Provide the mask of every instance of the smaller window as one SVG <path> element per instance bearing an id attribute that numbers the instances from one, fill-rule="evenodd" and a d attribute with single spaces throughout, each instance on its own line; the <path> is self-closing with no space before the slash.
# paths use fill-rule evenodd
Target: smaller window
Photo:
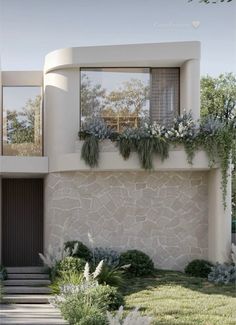
<path id="1" fill-rule="evenodd" d="M 42 156 L 42 115 L 41 92 L 41 87 L 27 86 L 17 87 L 3 87 L 3 155 L 10 156 Z"/>

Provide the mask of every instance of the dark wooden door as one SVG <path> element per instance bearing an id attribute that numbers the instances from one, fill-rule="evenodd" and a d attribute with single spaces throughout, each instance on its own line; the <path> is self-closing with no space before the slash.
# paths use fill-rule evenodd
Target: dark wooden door
<path id="1" fill-rule="evenodd" d="M 40 265 L 39 252 L 43 252 L 43 179 L 2 179 L 2 263 L 6 266 L 35 266 Z"/>

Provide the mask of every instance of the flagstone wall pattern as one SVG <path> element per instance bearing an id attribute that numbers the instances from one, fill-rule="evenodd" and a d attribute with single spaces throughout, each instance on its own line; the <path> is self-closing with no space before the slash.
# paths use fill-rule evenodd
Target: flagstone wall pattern
<path id="1" fill-rule="evenodd" d="M 119 251 L 130 249 L 139 249 L 147 253 L 153 260 L 156 266 L 160 268 L 182 270 L 187 263 L 195 258 L 207 258 L 208 236 L 207 207 L 207 172 L 65 172 L 61 173 L 52 173 L 47 176 L 45 182 L 45 247 L 60 245 L 61 241 L 77 239 L 91 246 L 110 247 Z"/>

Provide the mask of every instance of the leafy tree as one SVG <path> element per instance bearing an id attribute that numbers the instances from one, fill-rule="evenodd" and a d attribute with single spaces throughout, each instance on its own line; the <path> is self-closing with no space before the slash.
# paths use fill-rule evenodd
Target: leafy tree
<path id="1" fill-rule="evenodd" d="M 6 126 L 7 142 L 12 144 L 17 143 L 34 143 L 40 140 L 40 116 L 41 100 L 41 96 L 37 96 L 34 100 L 30 99 L 27 101 L 25 105 L 20 112 L 15 110 L 13 111 L 7 110 L 6 115 Z"/>
<path id="2" fill-rule="evenodd" d="M 222 74 L 217 77 L 205 76 L 201 78 L 201 116 L 204 117 L 210 114 L 223 118 L 227 120 L 231 118 L 235 115 L 236 105 L 236 75 L 232 73 L 225 73 L 227 74 Z"/>
<path id="3" fill-rule="evenodd" d="M 227 74 L 222 74 L 215 78 L 210 76 L 205 76 L 201 78 L 201 115 L 203 118 L 209 115 L 214 115 L 227 122 L 230 120 L 235 119 L 236 115 L 236 75 L 232 73 L 225 73 Z M 232 172 L 232 206 L 233 218 L 236 219 L 236 168 Z M 236 161 L 235 153 L 232 161 Z"/>
<path id="4" fill-rule="evenodd" d="M 81 100 L 82 116 L 87 117 L 95 116 L 100 115 L 104 107 L 104 103 L 106 92 L 106 90 L 99 84 L 93 85 L 91 81 L 86 74 L 82 74 L 81 77 Z"/>
<path id="5" fill-rule="evenodd" d="M 140 116 L 144 113 L 143 110 L 144 105 L 148 98 L 149 91 L 149 87 L 144 84 L 141 80 L 137 79 L 131 79 L 130 81 L 124 82 L 122 87 L 120 89 L 112 91 L 106 96 L 106 101 L 107 105 L 106 110 L 111 113 L 113 112 L 115 116 L 118 112 L 119 115 L 128 116 L 134 115 L 135 116 Z"/>

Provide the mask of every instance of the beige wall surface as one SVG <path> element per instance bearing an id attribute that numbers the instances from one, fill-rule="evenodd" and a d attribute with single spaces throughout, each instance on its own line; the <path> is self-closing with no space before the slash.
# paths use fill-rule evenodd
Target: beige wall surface
<path id="1" fill-rule="evenodd" d="M 207 186 L 208 172 L 202 172 L 65 172 L 63 173 L 50 173 L 45 180 L 45 247 L 58 245 L 62 240 L 77 239 L 89 245 L 88 233 L 92 235 L 95 246 L 110 247 L 122 251 L 135 248 L 144 251 L 152 257 L 157 267 L 161 268 L 182 270 L 187 263 L 195 258 L 207 258 L 208 252 L 208 218 L 207 214 L 208 190 Z"/>

